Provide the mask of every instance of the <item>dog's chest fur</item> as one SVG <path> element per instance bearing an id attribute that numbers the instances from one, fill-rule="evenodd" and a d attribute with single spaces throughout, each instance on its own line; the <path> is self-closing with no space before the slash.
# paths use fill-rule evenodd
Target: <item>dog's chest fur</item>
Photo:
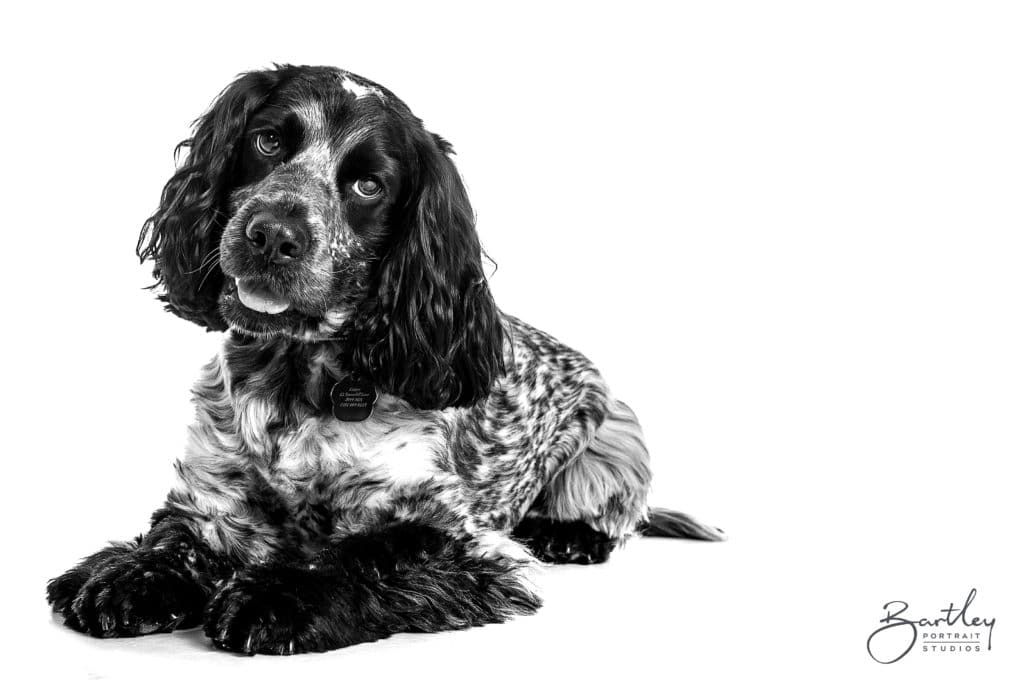
<path id="1" fill-rule="evenodd" d="M 331 415 L 328 391 L 339 375 L 334 346 L 276 341 L 266 342 L 232 336 L 221 354 L 205 367 L 194 391 L 198 418 L 191 430 L 185 459 L 178 463 L 179 487 L 172 494 L 186 506 L 202 512 L 216 528 L 241 531 L 233 540 L 224 540 L 224 547 L 252 546 L 259 557 L 276 551 L 307 554 L 322 546 L 330 533 L 353 533 L 399 497 L 413 496 L 425 489 L 437 489 L 442 485 L 451 491 L 452 506 L 457 506 L 457 478 L 445 468 L 444 450 L 452 411 L 419 411 L 389 395 L 380 397 L 370 418 L 360 422 L 341 422 Z"/>

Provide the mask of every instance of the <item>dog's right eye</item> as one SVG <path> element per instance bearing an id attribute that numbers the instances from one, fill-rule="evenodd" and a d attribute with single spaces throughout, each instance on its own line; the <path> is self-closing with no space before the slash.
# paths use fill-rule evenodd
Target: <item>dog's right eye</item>
<path id="1" fill-rule="evenodd" d="M 274 157 L 280 152 L 281 146 L 281 141 L 280 137 L 276 132 L 270 131 L 263 131 L 255 134 L 253 141 L 253 145 L 256 151 L 261 155 L 267 157 Z"/>

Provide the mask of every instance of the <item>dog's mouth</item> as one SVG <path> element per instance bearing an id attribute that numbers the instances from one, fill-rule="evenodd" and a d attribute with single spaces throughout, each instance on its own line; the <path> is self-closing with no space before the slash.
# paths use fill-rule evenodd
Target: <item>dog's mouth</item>
<path id="1" fill-rule="evenodd" d="M 285 290 L 278 283 L 269 283 L 261 278 L 242 278 L 228 275 L 219 306 L 221 314 L 231 329 L 250 335 L 266 338 L 281 335 L 304 340 L 320 337 L 324 315 L 310 310 L 296 294 Z"/>
<path id="2" fill-rule="evenodd" d="M 266 314 L 275 315 L 283 313 L 291 307 L 289 299 L 270 286 L 252 280 L 235 278 L 235 283 L 239 300 L 247 309 Z"/>

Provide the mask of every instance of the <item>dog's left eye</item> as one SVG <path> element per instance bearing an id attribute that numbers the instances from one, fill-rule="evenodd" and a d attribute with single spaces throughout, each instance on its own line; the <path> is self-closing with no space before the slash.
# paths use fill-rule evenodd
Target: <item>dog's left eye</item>
<path id="1" fill-rule="evenodd" d="M 367 199 L 374 198 L 381 194 L 383 187 L 379 180 L 374 177 L 367 177 L 359 180 L 353 184 L 353 188 L 356 194 Z"/>
<path id="2" fill-rule="evenodd" d="M 253 139 L 253 144 L 257 152 L 262 155 L 268 157 L 272 157 L 277 155 L 281 148 L 281 141 L 280 137 L 276 132 L 270 131 L 264 131 L 256 134 Z"/>

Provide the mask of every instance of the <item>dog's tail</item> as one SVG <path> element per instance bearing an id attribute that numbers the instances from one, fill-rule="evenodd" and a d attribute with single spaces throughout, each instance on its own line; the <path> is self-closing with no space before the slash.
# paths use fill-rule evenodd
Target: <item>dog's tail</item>
<path id="1" fill-rule="evenodd" d="M 723 541 L 727 539 L 726 535 L 721 529 L 701 523 L 693 517 L 683 513 L 662 508 L 651 508 L 649 512 L 649 521 L 638 528 L 638 532 L 643 536 L 652 537 L 686 538 L 710 541 Z"/>

